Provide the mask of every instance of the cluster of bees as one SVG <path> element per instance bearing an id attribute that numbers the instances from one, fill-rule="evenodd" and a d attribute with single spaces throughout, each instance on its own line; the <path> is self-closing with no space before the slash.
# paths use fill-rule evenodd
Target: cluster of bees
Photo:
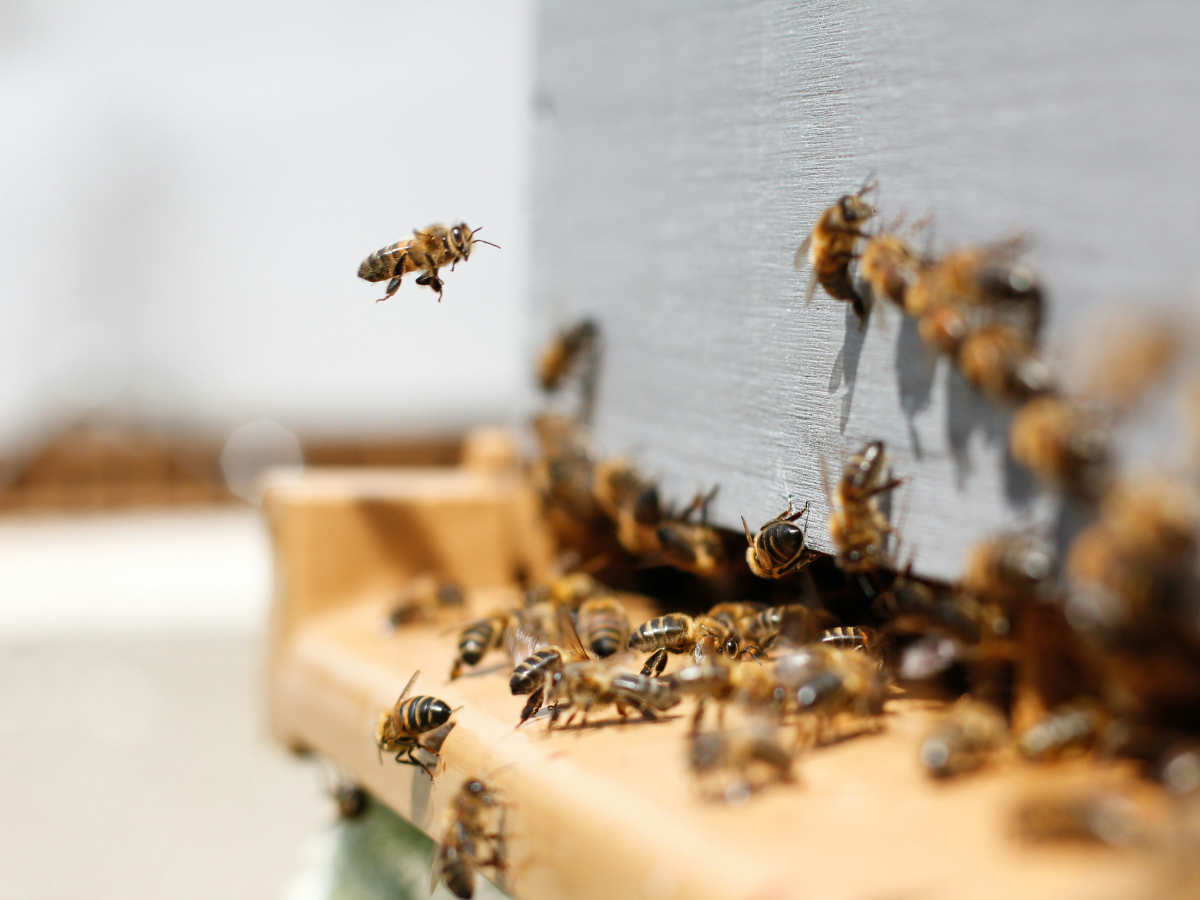
<path id="1" fill-rule="evenodd" d="M 508 654 L 512 695 L 526 698 L 515 722 L 544 718 L 546 730 L 583 727 L 604 710 L 654 721 L 686 701 L 693 703 L 686 758 L 703 795 L 735 803 L 791 777 L 797 756 L 833 741 L 885 728 L 887 702 L 911 698 L 944 701 L 945 714 L 913 751 L 930 776 L 942 780 L 1014 759 L 1049 760 L 1077 754 L 1134 760 L 1144 774 L 1180 796 L 1200 791 L 1200 608 L 1197 473 L 1137 475 L 1118 470 L 1111 447 L 1116 424 L 1180 358 L 1179 330 L 1170 323 L 1125 323 L 1113 351 L 1080 389 L 1068 391 L 1040 353 L 1043 292 L 1017 241 L 954 249 L 937 258 L 918 252 L 898 227 L 869 233 L 871 183 L 827 208 L 796 255 L 797 268 L 811 267 L 806 306 L 818 283 L 832 298 L 848 302 L 863 322 L 884 301 L 916 319 L 922 340 L 986 398 L 1013 406 L 1010 455 L 1062 497 L 1063 519 L 1055 534 L 1003 533 L 970 548 L 959 584 L 920 579 L 897 561 L 898 536 L 880 501 L 905 482 L 891 471 L 883 442 L 868 442 L 826 484 L 830 555 L 807 546 L 807 504 L 735 534 L 707 521 L 715 487 L 679 507 L 661 496 L 660 484 L 625 456 L 605 457 L 589 431 L 601 354 L 599 327 L 588 320 L 562 331 L 539 358 L 538 381 L 549 395 L 578 390 L 574 413 L 544 412 L 532 422 L 537 451 L 528 468 L 565 561 L 548 583 L 527 585 L 521 607 L 494 611 L 460 628 L 450 679 L 495 653 Z M 459 897 L 469 897 L 476 869 L 505 874 L 501 793 L 487 778 L 468 783 L 451 808 L 434 872 Z M 1021 808 L 1016 826 L 1036 838 L 1078 838 L 1117 843 L 1139 833 L 1137 806 L 1108 789 L 1041 797 Z M 443 701 L 406 693 L 379 721 L 377 744 L 400 761 L 429 768 L 452 712 Z M 461 610 L 462 594 L 431 579 L 415 585 L 384 626 L 385 632 Z M 661 612 L 634 627 L 628 606 Z M 376 280 L 420 266 L 410 258 Z M 668 673 L 671 655 L 685 660 Z"/>

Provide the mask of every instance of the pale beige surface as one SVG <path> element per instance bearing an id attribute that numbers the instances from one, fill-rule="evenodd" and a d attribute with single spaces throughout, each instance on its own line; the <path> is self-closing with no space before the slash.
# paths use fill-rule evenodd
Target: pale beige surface
<path id="1" fill-rule="evenodd" d="M 0 644 L 0 897 L 27 900 L 135 900 L 170 897 L 174 900 L 274 900 L 296 872 L 302 843 L 332 817 L 315 764 L 294 758 L 266 739 L 262 723 L 258 639 L 248 636 L 189 638 L 164 637 L 65 639 Z"/>

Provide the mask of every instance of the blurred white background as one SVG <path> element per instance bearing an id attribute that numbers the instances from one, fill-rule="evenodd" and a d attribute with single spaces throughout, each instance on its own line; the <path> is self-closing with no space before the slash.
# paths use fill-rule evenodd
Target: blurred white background
<path id="1" fill-rule="evenodd" d="M 195 432 L 225 446 L 228 471 L 271 446 L 310 438 L 455 433 L 468 423 L 511 420 L 529 403 L 526 337 L 527 193 L 533 11 L 527 0 L 459 2 L 258 0 L 154 3 L 135 0 L 0 0 L 0 459 L 34 446 L 75 421 L 118 421 Z M 10 514 L 0 518 L 0 754 L 7 762 L 0 777 L 0 897 L 255 898 L 277 896 L 296 871 L 300 843 L 331 818 L 316 772 L 265 741 L 256 687 L 271 573 L 269 543 L 257 509 L 249 504 L 120 512 Z M 504 249 L 482 248 L 447 278 L 444 302 L 410 282 L 388 303 L 375 304 L 383 289 L 354 277 L 361 258 L 429 223 L 463 219 Z"/>

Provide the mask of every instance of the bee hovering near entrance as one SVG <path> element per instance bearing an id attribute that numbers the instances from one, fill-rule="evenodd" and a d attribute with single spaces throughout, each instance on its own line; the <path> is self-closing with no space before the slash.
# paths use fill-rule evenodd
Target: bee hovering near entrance
<path id="1" fill-rule="evenodd" d="M 386 294 L 378 302 L 390 298 L 398 289 L 405 274 L 418 271 L 417 284 L 428 286 L 436 292 L 441 303 L 444 284 L 439 275 L 439 269 L 449 264 L 452 272 L 457 262 L 467 260 L 475 243 L 481 243 L 500 248 L 494 244 L 474 238 L 480 229 L 470 229 L 464 222 L 453 226 L 432 225 L 423 231 L 414 231 L 413 236 L 372 253 L 360 265 L 358 277 L 373 283 L 390 279 Z"/>

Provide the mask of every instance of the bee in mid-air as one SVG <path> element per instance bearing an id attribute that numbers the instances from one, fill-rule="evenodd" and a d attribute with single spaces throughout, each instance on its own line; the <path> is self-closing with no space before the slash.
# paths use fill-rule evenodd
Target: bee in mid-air
<path id="1" fill-rule="evenodd" d="M 495 244 L 475 238 L 480 229 L 471 230 L 464 222 L 453 226 L 433 225 L 422 231 L 415 231 L 412 237 L 398 242 L 373 253 L 363 260 L 357 276 L 372 283 L 390 279 L 385 296 L 380 301 L 390 298 L 398 289 L 405 274 L 416 271 L 423 272 L 417 279 L 418 284 L 428 286 L 437 293 L 440 303 L 444 285 L 438 273 L 440 268 L 449 265 L 452 271 L 457 262 L 468 260 L 474 243 Z"/>
<path id="2" fill-rule="evenodd" d="M 836 562 L 845 571 L 858 573 L 874 571 L 887 561 L 886 548 L 887 536 L 894 531 L 879 508 L 877 498 L 903 484 L 903 479 L 885 477 L 886 456 L 882 440 L 869 443 L 846 464 L 834 497 L 830 498 L 831 511 L 828 524 L 831 540 L 837 549 Z"/>
<path id="3" fill-rule="evenodd" d="M 743 516 L 742 520 L 748 545 L 746 560 L 751 571 L 760 578 L 779 578 L 804 568 L 819 555 L 805 549 L 805 532 L 794 522 L 807 514 L 810 506 L 807 502 L 801 511 L 795 513 L 793 503 L 789 500 L 788 509 L 766 523 L 753 536 Z"/>
<path id="4" fill-rule="evenodd" d="M 818 282 L 833 299 L 850 302 L 861 323 L 865 323 L 867 312 L 867 299 L 856 290 L 850 268 L 851 264 L 857 257 L 858 241 L 864 237 L 863 227 L 876 211 L 863 197 L 877 186 L 871 180 L 856 193 L 845 195 L 823 212 L 817 223 L 796 252 L 794 259 L 794 269 L 801 270 L 806 262 L 811 266 L 810 279 L 806 290 L 805 303 L 809 304 Z"/>
<path id="5" fill-rule="evenodd" d="M 919 757 L 928 774 L 938 778 L 950 777 L 980 768 L 1008 739 L 1008 724 L 1000 710 L 988 703 L 964 697 L 950 709 L 945 719 L 928 734 L 920 746 Z"/>
<path id="6" fill-rule="evenodd" d="M 476 874 L 479 869 L 491 868 L 497 875 L 502 888 L 504 875 L 508 867 L 505 850 L 506 806 L 495 786 L 480 777 L 465 783 L 447 809 L 445 831 L 435 856 L 432 869 L 431 892 L 441 880 L 455 896 L 467 900 L 473 896 Z"/>
<path id="7" fill-rule="evenodd" d="M 593 478 L 594 462 L 592 440 L 589 432 L 575 419 L 552 413 L 542 413 L 533 420 L 533 430 L 539 446 L 539 452 L 531 467 L 531 478 L 547 509 L 572 523 L 590 523 L 594 518 L 596 505 L 593 495 Z"/>
<path id="8" fill-rule="evenodd" d="M 617 539 L 626 550 L 636 556 L 658 555 L 662 550 L 657 533 L 663 517 L 657 485 L 647 480 L 628 458 L 619 456 L 603 460 L 595 465 L 593 473 L 593 495 L 597 505 L 617 525 Z"/>
<path id="9" fill-rule="evenodd" d="M 381 714 L 376 729 L 376 741 L 380 752 L 396 752 L 396 762 L 422 767 L 432 779 L 434 773 L 422 762 L 413 755 L 415 750 L 420 749 L 438 756 L 437 752 L 421 744 L 419 739 L 422 734 L 432 731 L 447 723 L 453 710 L 443 701 L 431 696 L 420 695 L 409 697 L 409 693 L 420 673 L 418 669 L 412 676 L 392 709 Z"/>
<path id="10" fill-rule="evenodd" d="M 703 662 L 710 652 L 736 658 L 747 652 L 753 653 L 754 648 L 743 647 L 740 636 L 723 622 L 709 616 L 694 617 L 681 613 L 673 613 L 646 622 L 633 632 L 626 645 L 631 649 L 652 653 L 641 670 L 643 675 L 660 675 L 666 666 L 668 652 L 675 655 L 693 651 L 697 663 Z"/>

